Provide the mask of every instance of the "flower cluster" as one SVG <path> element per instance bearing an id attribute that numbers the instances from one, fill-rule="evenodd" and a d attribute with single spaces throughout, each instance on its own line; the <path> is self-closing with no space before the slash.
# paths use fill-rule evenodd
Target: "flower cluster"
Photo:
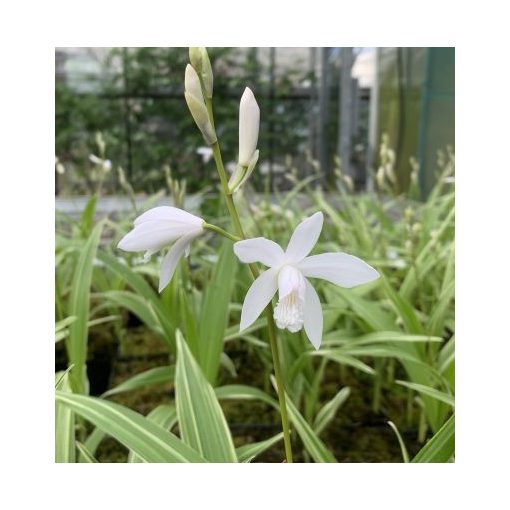
<path id="1" fill-rule="evenodd" d="M 235 242 L 233 249 L 240 261 L 249 264 L 257 262 L 269 267 L 257 277 L 247 292 L 241 312 L 240 331 L 248 328 L 269 304 L 278 291 L 278 302 L 274 310 L 274 319 L 277 327 L 292 332 L 297 332 L 303 329 L 314 347 L 318 349 L 322 340 L 323 320 L 321 305 L 318 295 L 308 278 L 319 278 L 340 286 L 348 288 L 375 280 L 379 275 L 375 269 L 357 257 L 344 253 L 325 253 L 309 256 L 322 231 L 323 213 L 317 212 L 299 224 L 292 235 L 285 251 L 276 242 L 262 237 Z M 134 222 L 134 228 L 119 241 L 118 248 L 127 251 L 145 251 L 145 258 L 166 247 L 170 247 L 161 264 L 159 287 L 160 292 L 168 285 L 182 256 L 188 254 L 191 242 L 203 233 L 206 227 L 211 228 L 203 219 L 175 207 L 156 207 L 139 216 Z M 207 106 L 212 96 L 213 83 L 211 66 L 205 48 L 190 48 L 190 60 L 185 73 L 185 97 L 192 115 L 209 146 L 217 143 L 213 120 Z M 260 110 L 252 91 L 247 87 L 241 98 L 239 110 L 239 147 L 238 164 L 228 184 L 228 193 L 234 193 L 246 182 L 256 165 L 259 155 L 257 148 L 260 119 Z"/>
<path id="2" fill-rule="evenodd" d="M 344 253 L 325 253 L 309 256 L 319 237 L 323 223 L 323 213 L 317 212 L 299 224 L 292 235 L 285 251 L 274 241 L 261 237 L 239 241 L 234 244 L 234 252 L 241 262 L 248 263 L 258 262 L 268 267 L 252 284 L 246 295 L 241 313 L 240 330 L 248 328 L 259 316 L 277 292 L 279 300 L 274 310 L 274 318 L 278 328 L 296 332 L 303 329 L 314 347 L 318 349 L 322 340 L 323 319 L 321 305 L 316 291 L 307 278 L 320 278 L 342 287 L 349 288 L 376 280 L 380 275 L 375 269 L 357 257 Z M 204 232 L 204 220 L 180 209 L 162 206 L 149 210 L 134 221 L 134 229 L 119 242 L 118 247 L 126 251 L 146 251 L 146 258 L 174 242 L 163 260 L 160 272 L 159 292 L 163 290 L 170 281 L 180 258 L 189 252 L 190 243 Z"/>

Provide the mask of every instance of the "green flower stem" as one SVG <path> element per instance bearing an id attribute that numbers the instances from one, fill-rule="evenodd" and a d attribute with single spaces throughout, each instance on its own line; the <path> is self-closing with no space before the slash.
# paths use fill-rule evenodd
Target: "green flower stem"
<path id="1" fill-rule="evenodd" d="M 293 463 L 289 424 L 287 413 L 283 375 L 278 350 L 276 327 L 274 321 L 272 304 L 270 303 L 266 308 L 266 316 L 271 349 L 277 384 L 277 388 L 284 440 L 287 463 Z M 223 193 L 235 229 L 240 239 L 246 239 L 233 199 L 232 195 L 229 190 L 227 177 L 222 160 L 219 144 L 217 140 L 212 146 L 214 158 L 220 179 Z M 206 99 L 206 104 L 211 123 L 214 127 L 212 108 L 212 104 L 210 99 Z M 256 264 L 249 264 L 250 269 L 254 280 L 259 276 L 259 271 Z"/>
<path id="2" fill-rule="evenodd" d="M 276 327 L 274 321 L 272 304 L 270 303 L 266 308 L 266 316 L 268 328 L 271 349 L 277 384 L 277 389 L 282 425 L 284 436 L 284 444 L 287 464 L 293 462 L 292 450 L 290 438 L 290 430 L 287 413 L 285 391 L 283 377 L 279 355 L 277 341 Z"/>
<path id="3" fill-rule="evenodd" d="M 241 240 L 241 238 L 232 234 L 217 226 L 208 223 L 204 223 L 202 228 L 207 229 L 213 231 L 220 234 L 229 239 L 235 242 Z"/>

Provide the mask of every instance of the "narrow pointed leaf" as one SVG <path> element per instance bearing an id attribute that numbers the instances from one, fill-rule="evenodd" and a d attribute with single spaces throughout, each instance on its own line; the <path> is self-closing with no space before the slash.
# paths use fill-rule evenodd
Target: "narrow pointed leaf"
<path id="1" fill-rule="evenodd" d="M 76 267 L 72 283 L 69 307 L 69 316 L 76 316 L 76 320 L 69 325 L 69 336 L 66 342 L 69 362 L 74 363 L 75 367 L 71 374 L 70 380 L 74 393 L 88 393 L 88 384 L 85 365 L 87 356 L 88 330 L 88 325 L 90 309 L 90 289 L 92 281 L 93 264 L 104 223 L 99 223 L 93 230 L 86 242 L 80 254 Z"/>
<path id="2" fill-rule="evenodd" d="M 332 420 L 335 416 L 338 410 L 348 398 L 350 394 L 350 387 L 344 387 L 336 395 L 319 410 L 315 419 L 313 428 L 316 434 L 320 435 L 321 433 L 327 426 Z"/>
<path id="3" fill-rule="evenodd" d="M 212 462 L 238 462 L 230 431 L 213 389 L 205 377 L 179 330 L 176 333 L 177 356 L 176 375 L 175 379 L 176 403 L 180 432 L 184 442 L 197 451 L 205 458 Z"/>
<path id="4" fill-rule="evenodd" d="M 137 374 L 104 393 L 102 396 L 104 398 L 116 394 L 125 392 L 158 385 L 173 381 L 175 373 L 175 368 L 172 366 L 165 366 L 163 367 L 156 367 Z"/>
<path id="5" fill-rule="evenodd" d="M 397 380 L 396 383 L 414 390 L 424 395 L 429 396 L 435 399 L 445 403 L 455 408 L 455 401 L 454 396 L 436 389 L 432 387 L 416 383 L 405 381 Z"/>
<path id="6" fill-rule="evenodd" d="M 443 425 L 438 431 L 425 445 L 411 461 L 413 463 L 444 463 L 449 461 L 455 453 L 455 415 L 452 415 Z"/>
<path id="7" fill-rule="evenodd" d="M 296 431 L 300 437 L 306 449 L 315 462 L 322 463 L 336 463 L 337 461 L 333 455 L 300 413 L 290 398 L 290 397 L 286 392 L 286 401 L 289 418 Z M 276 382 L 273 376 L 271 379 L 273 385 L 276 389 Z"/>
<path id="8" fill-rule="evenodd" d="M 263 441 L 250 444 L 244 445 L 236 449 L 237 454 L 239 461 L 245 463 L 250 462 L 257 456 L 264 452 L 270 448 L 275 444 L 283 439 L 283 431 L 269 439 Z"/>
<path id="9" fill-rule="evenodd" d="M 170 430 L 177 422 L 177 413 L 175 407 L 173 406 L 163 404 L 163 405 L 158 406 L 154 409 L 147 415 L 147 419 L 151 421 L 160 426 L 166 430 Z M 140 463 L 144 462 L 142 458 L 137 455 L 132 451 L 130 451 L 128 457 L 128 462 L 133 463 Z"/>
<path id="10" fill-rule="evenodd" d="M 399 443 L 401 449 L 402 457 L 405 463 L 409 463 L 409 455 L 406 447 L 402 437 L 398 429 L 395 424 L 391 421 L 387 421 L 388 425 L 391 427 L 395 434 Z"/>
<path id="11" fill-rule="evenodd" d="M 220 358 L 225 338 L 229 312 L 230 297 L 235 279 L 237 265 L 231 242 L 227 240 L 223 244 L 212 277 L 208 282 L 202 303 L 199 324 L 199 331 L 200 339 L 198 360 L 209 382 L 214 385 L 220 365 Z"/>
<path id="12" fill-rule="evenodd" d="M 55 405 L 55 463 L 74 463 L 76 458 L 75 431 L 75 420 L 73 411 L 65 406 L 57 402 Z M 62 392 L 69 393 L 71 389 L 69 378 L 69 371 L 56 373 L 56 386 L 60 388 Z"/>
<path id="13" fill-rule="evenodd" d="M 77 440 L 76 445 L 76 446 L 80 453 L 80 455 L 83 459 L 82 462 L 89 463 L 98 463 L 97 459 L 89 452 L 85 445 L 78 441 Z"/>
<path id="14" fill-rule="evenodd" d="M 72 395 L 57 391 L 56 396 L 57 402 L 61 403 L 83 417 L 133 451 L 146 462 L 164 463 L 169 462 L 207 462 L 201 455 L 187 445 L 174 435 L 133 410 L 120 405 L 97 398 L 80 395 Z"/>

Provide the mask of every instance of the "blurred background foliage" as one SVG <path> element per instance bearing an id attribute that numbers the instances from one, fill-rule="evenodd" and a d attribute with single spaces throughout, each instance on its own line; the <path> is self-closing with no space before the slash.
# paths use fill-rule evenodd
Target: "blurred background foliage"
<path id="1" fill-rule="evenodd" d="M 408 190 L 412 169 L 410 157 L 417 162 L 421 195 L 425 196 L 435 183 L 436 150 L 454 145 L 454 48 L 209 48 L 215 79 L 215 96 L 223 99 L 214 103 L 217 127 L 226 163 L 237 160 L 238 103 L 245 85 L 253 89 L 262 111 L 259 145 L 261 157 L 253 182 L 260 191 L 266 183 L 263 175 L 269 176 L 269 185 L 281 179 L 287 155 L 291 157 L 302 178 L 313 172 L 313 160 L 321 165 L 323 186 L 331 186 L 334 181 L 335 158 L 339 158 L 344 172 L 351 177 L 357 189 L 370 189 L 380 161 L 378 148 L 385 133 L 395 156 L 396 191 Z M 215 181 L 215 174 L 195 149 L 203 144 L 183 101 L 183 78 L 188 52 L 182 48 L 58 48 L 56 54 L 56 154 L 61 164 L 57 177 L 57 193 L 61 195 L 85 194 L 91 191 L 89 154 L 97 152 L 96 133 L 101 130 L 107 149 L 105 157 L 123 169 L 135 192 L 152 193 L 165 186 L 162 167 L 169 164 L 175 178 L 186 178 L 188 191 L 194 192 Z M 105 181 L 104 192 L 114 194 L 119 191 L 118 175 L 114 170 Z"/>

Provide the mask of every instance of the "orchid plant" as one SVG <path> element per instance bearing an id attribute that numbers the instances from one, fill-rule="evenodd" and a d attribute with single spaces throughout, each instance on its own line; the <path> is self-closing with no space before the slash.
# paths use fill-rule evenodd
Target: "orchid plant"
<path id="1" fill-rule="evenodd" d="M 257 148 L 260 120 L 260 110 L 252 90 L 246 88 L 241 98 L 239 118 L 239 151 L 237 167 L 228 181 L 223 163 L 215 126 L 212 106 L 213 80 L 212 68 L 205 48 L 190 48 L 190 62 L 185 71 L 185 98 L 193 118 L 212 152 L 220 178 L 222 193 L 230 214 L 235 234 L 229 232 L 179 208 L 166 206 L 150 209 L 136 219 L 132 230 L 121 239 L 117 247 L 126 251 L 145 251 L 145 259 L 164 248 L 169 247 L 160 267 L 159 292 L 163 291 L 170 281 L 182 256 L 188 254 L 192 241 L 209 229 L 235 242 L 232 248 L 240 261 L 249 265 L 254 280 L 246 295 L 241 313 L 240 330 L 246 329 L 265 311 L 275 373 L 287 463 L 293 461 L 283 375 L 279 358 L 276 329 L 285 329 L 295 334 L 303 329 L 315 349 L 319 349 L 322 340 L 323 320 L 320 301 L 317 293 L 307 278 L 320 278 L 340 286 L 349 288 L 376 280 L 380 275 L 374 268 L 355 256 L 340 252 L 309 255 L 319 238 L 323 223 L 323 212 L 317 212 L 299 224 L 292 235 L 285 251 L 274 241 L 264 238 L 249 238 L 245 233 L 232 195 L 247 182 L 260 156 Z M 273 310 L 272 299 L 278 290 L 279 301 Z M 261 273 L 256 263 L 260 263 L 270 268 Z"/>

